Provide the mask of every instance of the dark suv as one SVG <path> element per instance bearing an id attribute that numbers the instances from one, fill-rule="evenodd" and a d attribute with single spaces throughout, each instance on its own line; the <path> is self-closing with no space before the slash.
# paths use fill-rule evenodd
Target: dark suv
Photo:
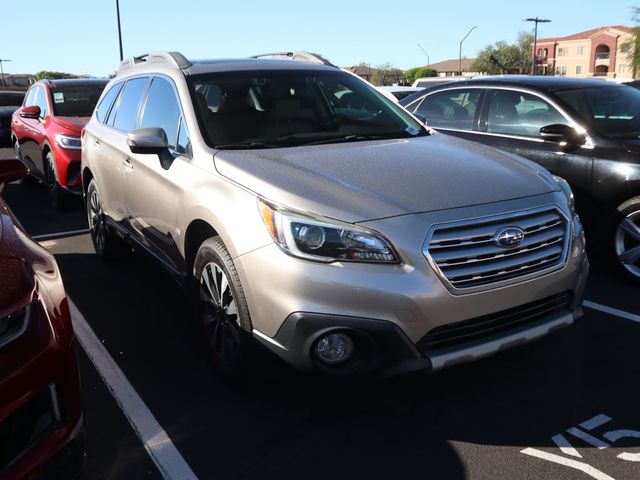
<path id="1" fill-rule="evenodd" d="M 640 279 L 640 125 L 640 90 L 594 79 L 574 79 L 554 77 L 506 76 L 472 80 L 438 86 L 403 99 L 400 103 L 411 111 L 424 117 L 430 126 L 442 132 L 496 147 L 531 159 L 569 182 L 576 196 L 577 209 L 583 221 L 592 252 L 607 255 L 633 278 Z"/>

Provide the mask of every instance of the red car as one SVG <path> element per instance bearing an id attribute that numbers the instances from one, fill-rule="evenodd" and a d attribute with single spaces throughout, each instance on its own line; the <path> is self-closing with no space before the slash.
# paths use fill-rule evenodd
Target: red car
<path id="1" fill-rule="evenodd" d="M 54 206 L 63 207 L 73 194 L 81 195 L 80 171 L 81 137 L 82 129 L 89 119 L 107 81 L 94 79 L 67 79 L 54 81 L 42 80 L 31 86 L 20 109 L 13 114 L 11 124 L 11 139 L 17 157 L 23 160 L 31 170 L 31 174 L 49 186 Z"/>
<path id="2" fill-rule="evenodd" d="M 83 426 L 78 369 L 74 337 L 68 304 L 60 274 L 53 255 L 29 238 L 16 221 L 4 203 L 0 198 L 0 478 L 7 480 L 46 478 L 74 479 L 80 475 L 84 457 L 82 437 Z M 18 159 L 0 160 L 0 191 L 4 184 L 22 177 L 28 173 L 28 169 Z"/>

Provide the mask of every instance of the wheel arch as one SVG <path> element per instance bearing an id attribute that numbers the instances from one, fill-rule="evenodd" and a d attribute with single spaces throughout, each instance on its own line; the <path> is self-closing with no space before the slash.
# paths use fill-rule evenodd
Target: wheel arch
<path id="1" fill-rule="evenodd" d="M 185 232 L 184 250 L 186 274 L 190 275 L 192 274 L 193 266 L 197 252 L 203 242 L 212 237 L 219 235 L 217 230 L 208 222 L 202 219 L 194 219 L 189 224 Z"/>

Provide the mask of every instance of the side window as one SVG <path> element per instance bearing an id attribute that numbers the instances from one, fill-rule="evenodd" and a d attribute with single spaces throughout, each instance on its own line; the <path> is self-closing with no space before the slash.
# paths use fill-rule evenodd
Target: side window
<path id="1" fill-rule="evenodd" d="M 96 117 L 101 123 L 105 123 L 107 115 L 122 86 L 122 83 L 118 83 L 113 85 L 109 90 L 103 97 L 96 109 Z"/>
<path id="2" fill-rule="evenodd" d="M 48 114 L 48 105 L 45 90 L 41 87 L 37 87 L 36 90 L 34 100 L 34 105 L 39 106 L 41 111 L 40 118 L 45 118 Z"/>
<path id="3" fill-rule="evenodd" d="M 531 94 L 520 92 L 504 90 L 495 90 L 489 104 L 487 126 L 488 132 L 539 138 L 539 132 L 541 127 L 553 124 L 568 124 L 567 120 L 551 105 L 541 98 Z"/>
<path id="4" fill-rule="evenodd" d="M 31 106 L 35 103 L 33 103 L 37 87 L 35 88 L 31 88 L 28 92 L 23 102 L 23 107 L 30 106 Z"/>
<path id="5" fill-rule="evenodd" d="M 453 90 L 446 90 L 429 95 L 424 100 L 417 108 L 416 112 L 422 115 L 426 118 L 428 125 L 435 128 L 448 128 L 460 130 L 473 130 L 473 122 L 481 93 L 481 89 L 455 89 Z"/>
<path id="6" fill-rule="evenodd" d="M 177 150 L 178 126 L 181 114 L 177 99 L 172 86 L 168 81 L 162 78 L 155 77 L 152 81 L 147 97 L 145 105 L 141 124 L 141 128 L 162 128 L 165 132 L 167 136 L 168 144 L 172 149 Z"/>
<path id="7" fill-rule="evenodd" d="M 115 128 L 128 132 L 136 128 L 138 112 L 141 99 L 149 78 L 137 78 L 127 81 L 121 96 L 113 124 Z M 111 121 L 111 114 L 108 121 Z"/>

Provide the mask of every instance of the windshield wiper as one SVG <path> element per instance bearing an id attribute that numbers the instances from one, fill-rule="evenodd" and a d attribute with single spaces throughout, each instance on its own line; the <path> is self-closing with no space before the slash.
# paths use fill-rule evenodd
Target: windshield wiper
<path id="1" fill-rule="evenodd" d="M 349 135 L 337 137 L 332 137 L 314 141 L 309 142 L 305 142 L 304 145 L 318 145 L 336 143 L 341 143 L 359 141 L 370 141 L 387 139 L 400 138 L 406 138 L 399 135 L 354 135 Z"/>
<path id="2" fill-rule="evenodd" d="M 223 150 L 231 150 L 252 149 L 256 149 L 279 148 L 285 146 L 284 144 L 279 144 L 259 142 L 241 142 L 237 143 L 220 144 L 215 146 L 216 149 Z"/>

